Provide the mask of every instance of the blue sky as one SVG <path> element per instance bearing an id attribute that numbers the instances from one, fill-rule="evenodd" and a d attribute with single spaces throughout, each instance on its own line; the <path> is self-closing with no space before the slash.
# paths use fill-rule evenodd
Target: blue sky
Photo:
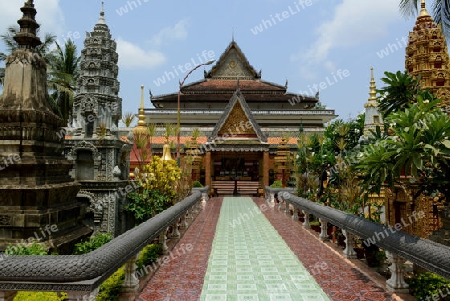
<path id="1" fill-rule="evenodd" d="M 265 0 L 193 1 L 105 0 L 105 18 L 114 39 L 118 42 L 120 94 L 123 100 L 123 112 L 137 112 L 140 98 L 140 86 L 143 85 L 155 95 L 177 92 L 179 79 L 183 79 L 187 70 L 177 66 L 194 62 L 201 63 L 207 58 L 218 59 L 230 42 L 234 32 L 234 38 L 254 68 L 262 71 L 262 79 L 283 85 L 288 79 L 288 92 L 313 95 L 320 86 L 320 101 L 328 107 L 334 109 L 341 119 L 347 120 L 362 111 L 368 98 L 370 74 L 370 67 L 374 68 L 377 87 L 383 86 L 380 80 L 384 71 L 404 70 L 405 44 L 404 40 L 414 25 L 415 18 L 405 19 L 400 14 L 397 0 L 340 0 Z M 38 12 L 36 18 L 42 26 L 42 32 L 51 32 L 58 36 L 59 42 L 72 36 L 81 51 L 86 31 L 91 31 L 97 22 L 101 5 L 101 0 L 34 0 Z M 14 24 L 21 16 L 20 8 L 26 0 L 0 0 L 0 32 L 5 32 L 8 25 Z M 204 73 L 202 68 L 191 74 L 186 83 L 202 79 Z M 168 79 L 166 74 L 173 73 L 175 67 L 179 76 Z M 146 108 L 151 105 L 146 91 Z M 3 45 L 0 45 L 0 51 L 4 51 Z M 160 82 L 165 76 L 165 83 Z"/>

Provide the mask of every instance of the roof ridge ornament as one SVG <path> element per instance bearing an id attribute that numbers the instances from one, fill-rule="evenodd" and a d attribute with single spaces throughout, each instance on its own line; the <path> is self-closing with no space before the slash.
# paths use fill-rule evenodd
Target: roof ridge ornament
<path id="1" fill-rule="evenodd" d="M 425 0 L 421 0 L 421 7 L 420 16 L 429 16 L 429 14 L 426 8 L 426 5 Z"/>
<path id="2" fill-rule="evenodd" d="M 98 22 L 98 24 L 106 24 L 105 18 L 104 15 L 105 17 L 104 6 L 104 1 L 100 2 L 102 3 L 101 8 L 100 14 Z"/>

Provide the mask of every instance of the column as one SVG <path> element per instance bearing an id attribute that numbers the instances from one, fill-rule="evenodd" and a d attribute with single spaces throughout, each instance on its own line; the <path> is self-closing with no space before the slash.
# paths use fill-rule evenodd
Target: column
<path id="1" fill-rule="evenodd" d="M 319 239 L 323 241 L 327 241 L 328 239 L 327 228 L 327 224 L 328 222 L 322 218 L 319 218 L 320 224 L 321 232 L 319 236 Z"/>
<path id="2" fill-rule="evenodd" d="M 67 294 L 67 300 L 70 301 L 88 301 L 95 300 L 98 294 L 99 288 L 97 287 L 94 291 L 90 292 L 72 291 L 68 291 Z"/>
<path id="3" fill-rule="evenodd" d="M 304 210 L 302 210 L 302 211 L 304 215 L 304 220 L 303 224 L 302 224 L 305 229 L 309 229 L 311 228 L 309 220 L 309 213 Z"/>
<path id="4" fill-rule="evenodd" d="M 269 185 L 269 151 L 264 151 L 263 154 L 263 183 L 264 187 Z"/>
<path id="5" fill-rule="evenodd" d="M 122 286 L 124 292 L 137 292 L 139 288 L 139 280 L 136 275 L 136 261 L 139 256 L 139 252 L 138 254 L 134 256 L 129 260 L 126 262 L 125 269 L 125 278 L 123 283 Z"/>
<path id="6" fill-rule="evenodd" d="M 403 275 L 404 270 L 403 265 L 406 260 L 396 254 L 386 251 L 386 256 L 391 263 L 389 269 L 391 272 L 391 278 L 386 281 L 386 289 L 391 292 L 400 293 L 409 293 L 408 284 L 404 280 L 404 273 Z"/>
<path id="7" fill-rule="evenodd" d="M 353 234 L 344 229 L 343 228 L 342 232 L 345 237 L 345 244 L 346 246 L 344 250 L 343 251 L 344 256 L 349 259 L 353 259 L 357 258 L 357 255 L 355 251 L 354 252 L 354 247 Z"/>
<path id="8" fill-rule="evenodd" d="M 211 189 L 211 186 L 211 151 L 207 151 L 209 152 L 206 152 L 205 161 L 205 186 L 210 186 Z"/>

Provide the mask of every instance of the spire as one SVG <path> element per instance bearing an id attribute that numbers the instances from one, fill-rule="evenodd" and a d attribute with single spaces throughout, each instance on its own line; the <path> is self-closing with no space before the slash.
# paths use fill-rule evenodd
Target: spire
<path id="1" fill-rule="evenodd" d="M 419 17 L 420 16 L 429 16 L 429 14 L 426 9 L 426 5 L 425 0 L 421 0 L 421 9 Z"/>
<path id="2" fill-rule="evenodd" d="M 144 85 L 141 85 L 141 96 L 139 112 L 138 117 L 138 125 L 133 130 L 133 134 L 137 135 L 140 134 L 144 134 L 144 136 L 147 132 L 146 124 L 145 120 L 144 103 Z"/>
<path id="3" fill-rule="evenodd" d="M 377 100 L 376 95 L 376 88 L 374 76 L 374 71 L 372 66 L 371 71 L 370 89 L 369 96 L 370 94 L 369 101 L 375 101 Z"/>
<path id="4" fill-rule="evenodd" d="M 36 31 L 41 26 L 35 21 L 36 10 L 34 6 L 33 0 L 28 0 L 21 9 L 23 13 L 23 17 L 16 22 L 20 25 L 20 31 L 14 36 L 14 40 L 19 44 L 19 48 L 24 48 L 33 49 L 37 46 L 41 45 L 42 43 L 36 35 Z"/>
<path id="5" fill-rule="evenodd" d="M 101 11 L 100 12 L 100 16 L 98 22 L 98 24 L 106 24 L 106 22 L 104 16 L 105 15 L 104 10 L 104 1 L 102 1 Z"/>

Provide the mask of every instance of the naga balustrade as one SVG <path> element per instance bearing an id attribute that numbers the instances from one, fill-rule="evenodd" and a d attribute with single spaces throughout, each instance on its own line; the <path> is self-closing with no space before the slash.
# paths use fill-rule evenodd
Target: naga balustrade
<path id="1" fill-rule="evenodd" d="M 387 289 L 393 292 L 408 292 L 408 286 L 405 282 L 403 276 L 403 263 L 407 260 L 423 268 L 442 276 L 446 278 L 450 278 L 450 247 L 422 238 L 412 235 L 401 230 L 367 220 L 358 216 L 351 214 L 298 197 L 292 194 L 292 189 L 289 190 L 277 188 L 265 187 L 266 201 L 273 202 L 276 194 L 279 204 L 278 209 L 283 210 L 283 202 L 285 214 L 290 214 L 292 206 L 294 214 L 292 218 L 297 220 L 296 215 L 301 209 L 305 216 L 303 227 L 309 228 L 309 215 L 311 214 L 319 218 L 321 225 L 321 232 L 319 236 L 321 240 L 327 240 L 327 224 L 328 222 L 342 229 L 346 239 L 346 249 L 342 252 L 346 258 L 357 258 L 353 248 L 353 242 L 352 235 L 356 235 L 363 239 L 373 243 L 385 250 L 388 259 L 391 263 L 389 268 L 392 273 L 391 278 L 387 280 L 386 285 Z"/>
<path id="2" fill-rule="evenodd" d="M 204 197 L 209 190 L 209 186 L 201 189 L 193 189 L 191 195 L 178 203 L 141 224 L 115 238 L 110 242 L 87 254 L 81 255 L 18 256 L 12 255 L 3 257 L 0 261 L 0 301 L 7 301 L 12 300 L 18 291 L 43 291 L 68 292 L 68 301 L 83 300 L 95 300 L 99 285 L 125 264 L 125 281 L 123 287 L 123 292 L 137 292 L 139 285 L 139 281 L 136 276 L 136 267 L 135 262 L 140 252 L 144 247 L 153 242 L 155 238 L 159 237 L 161 243 L 165 246 L 166 233 L 171 225 L 177 225 L 181 220 L 181 228 L 188 227 L 185 219 L 191 216 L 190 212 L 195 213 L 201 210 L 201 201 L 207 201 Z M 176 230 L 172 235 L 180 235 Z"/>

